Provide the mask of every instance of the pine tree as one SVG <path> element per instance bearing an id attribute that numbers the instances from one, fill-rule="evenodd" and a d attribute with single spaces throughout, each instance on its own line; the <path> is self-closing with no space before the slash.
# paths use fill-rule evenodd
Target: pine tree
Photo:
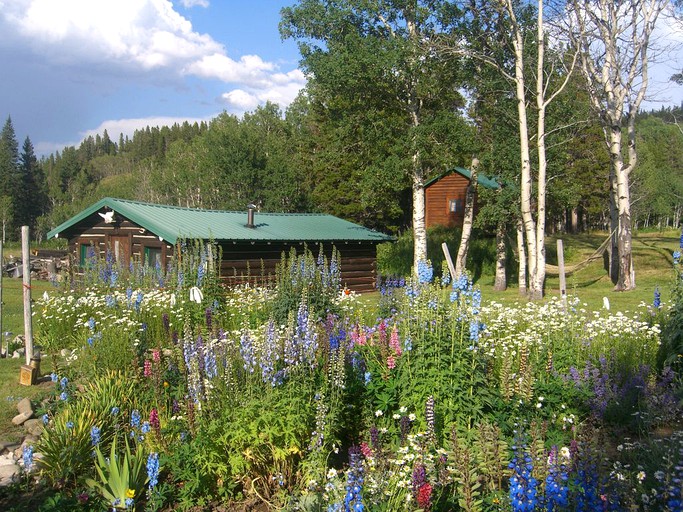
<path id="1" fill-rule="evenodd" d="M 17 197 L 20 187 L 18 181 L 18 174 L 19 160 L 18 145 L 14 129 L 12 124 L 11 117 L 8 116 L 7 120 L 0 134 L 0 201 L 3 206 L 0 210 L 0 220 L 3 230 L 3 242 L 7 233 L 11 233 L 14 224 L 12 220 L 15 216 L 12 208 L 17 204 L 19 197 Z"/>
<path id="2" fill-rule="evenodd" d="M 47 210 L 45 191 L 45 176 L 41 167 L 35 155 L 33 144 L 27 135 L 22 148 L 19 165 L 20 191 L 21 196 L 17 205 L 17 223 L 21 225 L 28 225 L 34 231 L 36 219 Z"/>

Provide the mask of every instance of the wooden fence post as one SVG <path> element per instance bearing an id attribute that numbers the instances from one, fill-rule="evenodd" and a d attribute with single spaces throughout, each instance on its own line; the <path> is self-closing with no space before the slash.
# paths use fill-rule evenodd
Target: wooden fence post
<path id="1" fill-rule="evenodd" d="M 453 282 L 455 282 L 456 277 L 455 268 L 447 245 L 444 241 L 442 244 L 442 250 L 447 262 L 451 276 L 452 283 Z"/>
<path id="2" fill-rule="evenodd" d="M 563 242 L 560 238 L 557 241 L 557 253 L 559 273 L 559 283 L 561 298 L 565 303 L 567 298 L 566 291 L 566 285 L 565 270 L 563 252 Z"/>

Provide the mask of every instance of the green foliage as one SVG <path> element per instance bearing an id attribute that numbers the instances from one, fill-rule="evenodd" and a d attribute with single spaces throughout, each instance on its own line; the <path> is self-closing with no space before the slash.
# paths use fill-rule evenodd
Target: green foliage
<path id="1" fill-rule="evenodd" d="M 296 312 L 301 302 L 305 301 L 309 309 L 320 315 L 337 312 L 336 302 L 341 292 L 341 285 L 340 256 L 335 247 L 329 256 L 324 253 L 321 244 L 317 259 L 309 248 L 305 246 L 302 253 L 297 253 L 296 248 L 292 247 L 289 254 L 283 253 L 276 270 L 277 282 L 276 295 L 272 303 L 272 315 L 281 324 L 287 323 L 289 315 Z"/>
<path id="2" fill-rule="evenodd" d="M 678 257 L 674 257 L 673 282 L 673 288 L 671 296 L 672 307 L 663 318 L 662 342 L 658 353 L 657 360 L 659 368 L 670 366 L 679 371 L 683 368 L 683 265 L 681 262 L 681 251 L 682 249 L 677 251 Z"/>
<path id="3" fill-rule="evenodd" d="M 59 487 L 70 486 L 83 481 L 93 468 L 91 436 L 91 427 L 97 423 L 97 416 L 86 401 L 78 401 L 67 404 L 52 420 L 41 436 L 36 449 L 43 455 L 39 463 L 40 472 L 53 484 Z"/>
<path id="4" fill-rule="evenodd" d="M 408 276 L 412 273 L 413 243 L 412 232 L 405 232 L 399 236 L 397 242 L 379 244 L 377 248 L 377 258 L 378 274 L 385 276 Z M 475 230 L 470 241 L 466 266 L 475 283 L 483 277 L 495 276 L 496 252 L 495 239 L 482 230 Z M 427 242 L 427 258 L 433 262 L 435 275 L 440 275 L 448 270 L 443 253 L 442 244 L 446 243 L 452 258 L 456 256 L 460 243 L 461 229 L 438 227 L 428 229 Z M 514 276 L 514 261 L 510 250 L 507 260 L 507 276 Z"/>
<path id="5" fill-rule="evenodd" d="M 143 494 L 148 479 L 145 466 L 146 460 L 146 454 L 138 444 L 132 454 L 128 440 L 124 435 L 125 450 L 122 454 L 117 451 L 116 436 L 112 442 L 109 457 L 105 459 L 98 445 L 95 449 L 96 457 L 95 468 L 99 478 L 99 482 L 89 478 L 85 481 L 91 488 L 96 489 L 113 509 L 129 510 L 135 508 L 134 504 Z"/>

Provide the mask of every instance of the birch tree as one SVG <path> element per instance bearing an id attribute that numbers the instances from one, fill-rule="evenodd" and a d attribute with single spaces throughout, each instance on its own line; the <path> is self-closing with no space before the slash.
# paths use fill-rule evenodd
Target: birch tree
<path id="1" fill-rule="evenodd" d="M 455 275 L 460 276 L 466 267 L 466 262 L 469 246 L 469 242 L 473 225 L 476 193 L 478 182 L 478 171 L 479 163 L 478 159 L 474 158 L 471 164 L 471 171 L 470 182 L 467 188 L 464 211 L 463 225 L 460 244 L 459 246 L 455 264 Z"/>
<path id="2" fill-rule="evenodd" d="M 637 163 L 635 122 L 638 111 L 647 91 L 649 58 L 651 38 L 658 17 L 669 4 L 668 0 L 570 0 L 568 16 L 570 23 L 568 33 L 580 54 L 581 69 L 585 77 L 592 104 L 602 123 L 605 140 L 610 156 L 610 201 L 611 227 L 613 235 L 611 272 L 616 279 L 615 290 L 622 291 L 634 289 L 636 285 L 632 253 L 632 230 L 630 188 L 630 176 Z M 624 152 L 624 126 L 626 130 L 626 151 Z"/>
<path id="3" fill-rule="evenodd" d="M 532 299 L 542 299 L 545 276 L 546 184 L 547 165 L 546 144 L 546 113 L 549 106 L 567 85 L 577 59 L 569 58 L 568 65 L 559 53 L 549 62 L 546 55 L 548 32 L 544 17 L 544 0 L 538 0 L 535 4 L 536 37 L 530 36 L 527 25 L 519 18 L 520 13 L 528 15 L 528 7 L 522 7 L 514 0 L 482 1 L 469 2 L 469 14 L 473 25 L 490 27 L 485 37 L 495 41 L 509 37 L 504 43 L 510 46 L 512 54 L 511 63 L 501 58 L 501 52 L 492 46 L 481 46 L 480 40 L 464 48 L 458 44 L 449 51 L 467 55 L 497 69 L 510 83 L 517 105 L 517 118 L 519 129 L 520 163 L 520 209 L 527 261 L 526 265 L 529 277 L 528 292 Z M 532 170 L 532 143 L 537 168 Z"/>
<path id="4" fill-rule="evenodd" d="M 334 119 L 352 118 L 352 113 L 356 113 L 355 126 L 342 128 L 347 133 L 367 133 L 366 138 L 381 129 L 378 124 L 391 125 L 392 151 L 384 160 L 395 167 L 393 181 L 408 181 L 412 194 L 412 226 L 414 242 L 414 265 L 427 257 L 424 184 L 439 153 L 446 154 L 450 148 L 438 146 L 434 133 L 448 125 L 446 116 L 456 117 L 463 101 L 458 89 L 456 65 L 445 65 L 441 56 L 430 52 L 423 41 L 431 40 L 438 28 L 434 18 L 436 2 L 423 0 L 300 0 L 295 6 L 283 8 L 280 29 L 283 37 L 297 39 L 302 57 L 301 65 L 308 78 L 307 90 L 317 104 L 328 110 Z M 364 141 L 352 141 L 354 152 Z M 343 110 L 335 107 L 344 104 Z"/>

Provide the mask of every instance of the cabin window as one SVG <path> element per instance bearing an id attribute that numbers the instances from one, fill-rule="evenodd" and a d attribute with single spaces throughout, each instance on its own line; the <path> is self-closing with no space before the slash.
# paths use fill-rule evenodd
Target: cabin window
<path id="1" fill-rule="evenodd" d="M 462 201 L 459 199 L 450 199 L 448 202 L 448 211 L 451 213 L 458 213 L 462 211 Z"/>
<path id="2" fill-rule="evenodd" d="M 145 265 L 156 268 L 161 268 L 162 264 L 162 249 L 153 247 L 145 247 L 144 253 L 144 257 Z"/>
<path id="3" fill-rule="evenodd" d="M 79 261 L 81 267 L 92 266 L 96 257 L 95 248 L 92 244 L 86 244 L 82 243 L 80 246 L 80 252 Z"/>

